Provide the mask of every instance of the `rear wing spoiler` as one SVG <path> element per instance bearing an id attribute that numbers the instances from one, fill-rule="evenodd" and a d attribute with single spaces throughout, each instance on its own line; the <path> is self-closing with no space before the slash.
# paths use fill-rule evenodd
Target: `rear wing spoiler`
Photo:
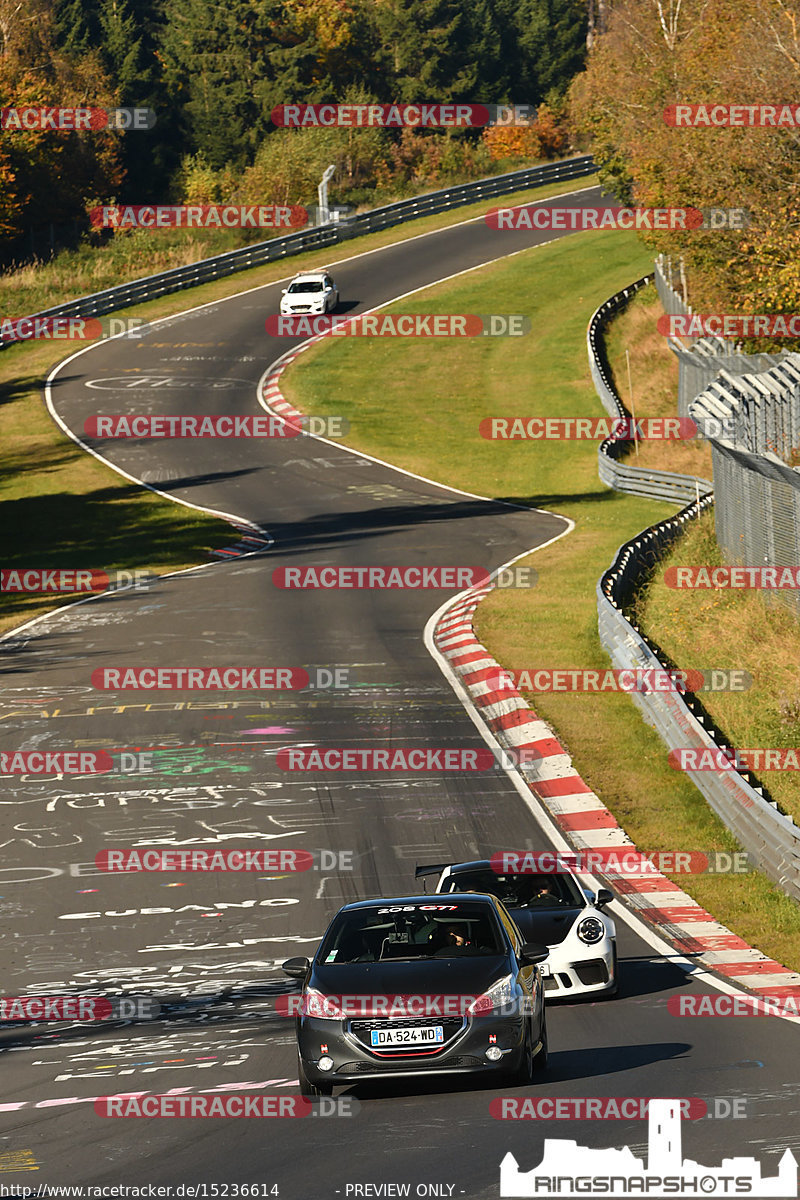
<path id="1" fill-rule="evenodd" d="M 432 864 L 417 866 L 415 872 L 415 878 L 420 878 L 441 873 L 443 870 L 452 865 L 449 861 L 446 863 Z"/>

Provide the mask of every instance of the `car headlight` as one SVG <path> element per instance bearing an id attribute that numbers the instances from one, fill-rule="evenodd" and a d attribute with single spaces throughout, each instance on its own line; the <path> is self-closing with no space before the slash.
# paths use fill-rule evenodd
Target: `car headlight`
<path id="1" fill-rule="evenodd" d="M 519 1006 L 519 995 L 514 975 L 509 975 L 499 980 L 471 1003 L 467 1011 L 471 1015 L 484 1015 L 504 1009 L 508 1012 L 515 1011 Z"/>
<path id="2" fill-rule="evenodd" d="M 316 1019 L 343 1020 L 345 1015 L 332 999 L 315 989 L 307 988 L 303 994 L 300 1009 L 301 1015 L 312 1017 Z"/>
<path id="3" fill-rule="evenodd" d="M 580 939 L 587 944 L 595 944 L 603 938 L 606 932 L 605 926 L 603 922 L 600 918 L 593 916 L 588 916 L 580 921 L 577 927 L 577 934 Z"/>

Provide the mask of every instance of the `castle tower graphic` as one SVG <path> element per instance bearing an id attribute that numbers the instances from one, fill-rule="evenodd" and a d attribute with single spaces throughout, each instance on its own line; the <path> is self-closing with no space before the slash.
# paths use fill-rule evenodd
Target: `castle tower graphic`
<path id="1" fill-rule="evenodd" d="M 629 1193 L 624 1183 L 632 1178 L 649 1180 L 646 1195 L 650 1197 L 676 1197 L 675 1187 L 664 1184 L 667 1177 L 682 1178 L 680 1197 L 735 1194 L 722 1181 L 733 1177 L 750 1185 L 745 1194 L 752 1197 L 794 1198 L 798 1196 L 798 1165 L 793 1152 L 787 1148 L 780 1160 L 776 1176 L 762 1177 L 760 1163 L 753 1157 L 724 1158 L 719 1167 L 705 1167 L 691 1159 L 682 1160 L 681 1105 L 679 1099 L 652 1099 L 648 1111 L 648 1166 L 628 1148 L 595 1150 L 565 1139 L 545 1139 L 541 1164 L 529 1172 L 521 1172 L 514 1156 L 508 1152 L 500 1165 L 500 1196 L 504 1198 L 519 1197 L 583 1197 L 594 1194 L 623 1196 Z M 635 1184 L 629 1194 L 642 1196 L 642 1188 Z M 612 1177 L 616 1180 L 613 1193 L 605 1181 Z"/>

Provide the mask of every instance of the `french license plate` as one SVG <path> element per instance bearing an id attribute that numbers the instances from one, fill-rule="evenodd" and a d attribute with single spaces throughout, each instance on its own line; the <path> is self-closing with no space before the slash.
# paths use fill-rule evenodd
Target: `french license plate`
<path id="1" fill-rule="evenodd" d="M 443 1044 L 443 1027 L 439 1026 L 432 1027 L 422 1027 L 370 1030 L 371 1046 L 375 1048 L 425 1044 Z"/>

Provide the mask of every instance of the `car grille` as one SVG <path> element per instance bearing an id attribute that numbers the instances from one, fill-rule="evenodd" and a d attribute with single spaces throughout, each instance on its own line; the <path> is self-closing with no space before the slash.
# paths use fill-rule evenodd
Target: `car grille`
<path id="1" fill-rule="evenodd" d="M 336 1073 L 347 1074 L 360 1073 L 369 1074 L 396 1071 L 398 1066 L 397 1061 L 389 1063 L 383 1062 L 353 1062 L 344 1064 L 338 1068 Z M 447 1060 L 447 1068 L 465 1067 L 473 1067 L 485 1065 L 484 1060 L 474 1056 L 455 1056 Z M 423 1062 L 413 1061 L 413 1070 L 423 1071 L 434 1068 L 435 1064 L 427 1060 Z"/>
<path id="2" fill-rule="evenodd" d="M 382 1057 L 387 1055 L 398 1056 L 428 1053 L 437 1054 L 446 1049 L 448 1045 L 466 1027 L 466 1020 L 460 1017 L 438 1018 L 434 1016 L 425 1018 L 406 1018 L 375 1020 L 358 1019 L 349 1022 L 349 1030 L 363 1046 L 372 1053 L 379 1053 Z M 444 1043 L 386 1047 L 377 1050 L 370 1045 L 369 1033 L 372 1029 L 417 1028 L 429 1027 L 433 1025 L 442 1025 Z"/>
<path id="3" fill-rule="evenodd" d="M 581 983 L 586 986 L 608 982 L 609 978 L 609 974 L 604 961 L 600 959 L 573 965 L 574 969 Z"/>
<path id="4" fill-rule="evenodd" d="M 306 313 L 312 311 L 312 305 L 292 305 L 291 310 L 292 314 L 297 313 Z"/>
<path id="5" fill-rule="evenodd" d="M 563 989 L 570 989 L 573 985 L 572 981 L 568 974 L 562 972 L 544 978 L 544 989 L 546 993 Z"/>

